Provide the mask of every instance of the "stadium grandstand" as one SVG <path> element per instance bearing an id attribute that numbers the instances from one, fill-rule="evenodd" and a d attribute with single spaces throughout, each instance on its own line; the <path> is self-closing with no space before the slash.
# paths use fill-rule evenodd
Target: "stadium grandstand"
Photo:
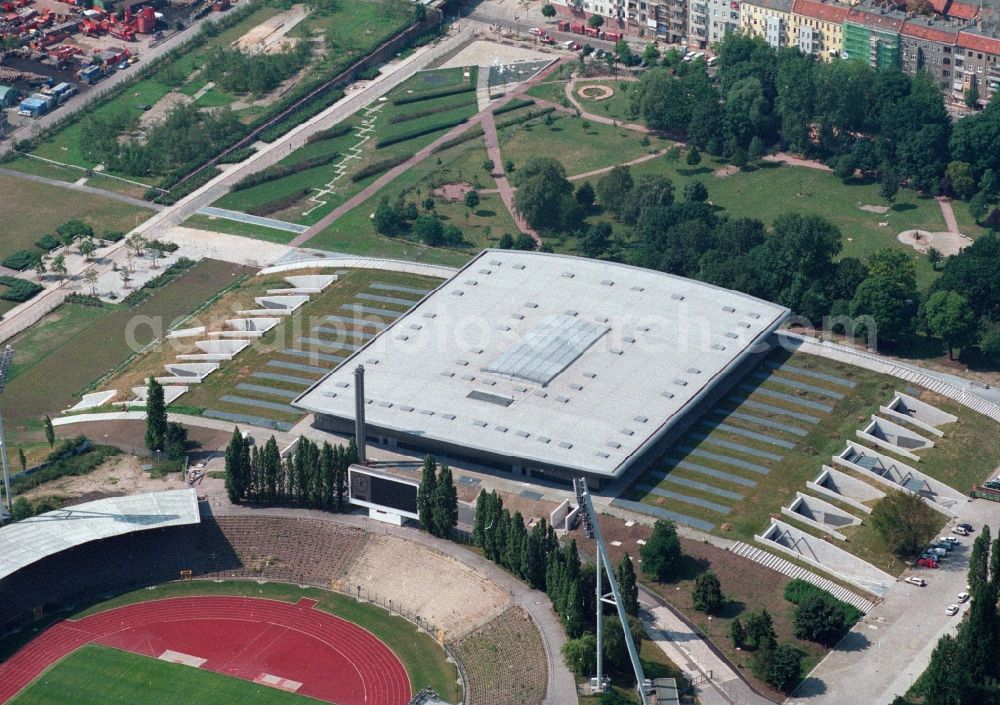
<path id="1" fill-rule="evenodd" d="M 520 475 L 567 481 L 584 473 L 596 486 L 651 463 L 770 347 L 774 330 L 789 316 L 786 308 L 739 293 L 688 279 L 616 263 L 553 254 L 486 250 L 294 401 L 295 405 L 315 414 L 315 428 L 336 433 L 353 433 L 355 426 L 354 369 L 360 364 L 366 368 L 364 420 L 366 438 L 388 447 L 458 458 Z"/>

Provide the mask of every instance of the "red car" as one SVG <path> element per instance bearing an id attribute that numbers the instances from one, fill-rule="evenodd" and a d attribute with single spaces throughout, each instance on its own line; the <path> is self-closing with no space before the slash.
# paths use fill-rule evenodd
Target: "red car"
<path id="1" fill-rule="evenodd" d="M 922 558 L 917 561 L 918 566 L 927 568 L 936 569 L 938 568 L 938 562 L 930 558 Z"/>

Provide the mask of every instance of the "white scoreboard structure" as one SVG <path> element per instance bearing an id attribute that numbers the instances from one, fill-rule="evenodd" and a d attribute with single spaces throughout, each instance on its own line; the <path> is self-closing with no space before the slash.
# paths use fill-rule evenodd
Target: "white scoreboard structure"
<path id="1" fill-rule="evenodd" d="M 378 471 L 364 466 L 352 465 L 348 471 L 349 500 L 351 504 L 367 508 L 370 518 L 396 525 L 402 525 L 404 518 L 419 520 L 417 509 L 417 491 L 421 482 Z"/>

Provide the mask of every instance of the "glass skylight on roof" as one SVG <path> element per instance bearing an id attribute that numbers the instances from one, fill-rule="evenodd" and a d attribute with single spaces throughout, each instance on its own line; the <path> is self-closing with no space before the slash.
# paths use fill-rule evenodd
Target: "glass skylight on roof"
<path id="1" fill-rule="evenodd" d="M 589 322 L 572 316 L 559 315 L 550 317 L 498 357 L 487 371 L 528 380 L 545 386 L 609 330 L 608 326 Z"/>

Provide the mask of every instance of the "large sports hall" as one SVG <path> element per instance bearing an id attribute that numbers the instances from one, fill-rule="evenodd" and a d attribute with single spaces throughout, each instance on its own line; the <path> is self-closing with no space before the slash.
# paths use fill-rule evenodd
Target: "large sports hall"
<path id="1" fill-rule="evenodd" d="M 316 428 L 335 433 L 352 433 L 356 425 L 355 371 L 364 366 L 364 430 L 368 442 L 403 451 L 434 453 L 523 476 L 567 482 L 582 473 L 599 485 L 646 467 L 772 346 L 772 333 L 790 314 L 786 308 L 738 292 L 675 276 L 616 263 L 545 253 L 487 249 L 294 401 L 295 405 L 314 414 Z"/>

